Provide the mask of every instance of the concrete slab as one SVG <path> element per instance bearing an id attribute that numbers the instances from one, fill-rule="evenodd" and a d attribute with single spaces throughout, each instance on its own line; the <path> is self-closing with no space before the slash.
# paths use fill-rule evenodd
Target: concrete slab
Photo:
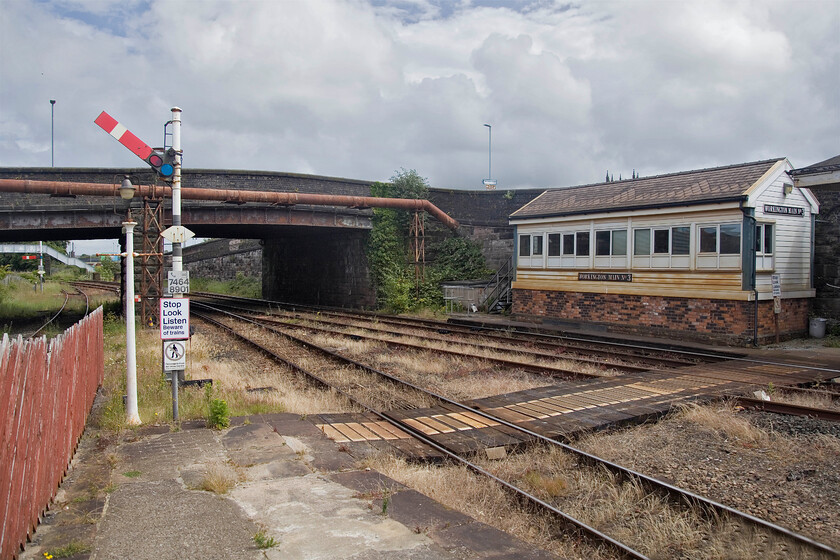
<path id="1" fill-rule="evenodd" d="M 46 516 L 52 525 L 69 523 L 59 536 L 65 540 L 78 535 L 93 547 L 89 557 L 98 560 L 124 559 L 234 559 L 459 560 L 502 557 L 505 553 L 528 559 L 532 552 L 527 545 L 447 508 L 377 472 L 355 470 L 352 458 L 312 424 L 295 415 L 272 415 L 269 422 L 258 416 L 236 423 L 227 431 L 220 432 L 196 427 L 178 432 L 165 432 L 159 428 L 143 429 L 111 441 L 97 462 L 86 454 L 67 481 L 78 480 L 88 465 L 110 468 L 110 484 L 105 470 L 97 478 L 99 506 L 82 518 L 61 507 Z M 199 490 L 212 475 L 225 479 L 231 488 L 225 495 Z M 259 551 L 253 538 L 259 532 L 277 541 L 274 547 Z M 40 536 L 21 558 L 41 558 L 50 548 L 38 546 Z M 42 539 L 54 549 L 62 540 Z M 466 533 L 451 532 L 458 527 L 470 527 Z M 467 537 L 470 533 L 480 534 L 478 543 Z M 68 486 L 63 493 L 68 496 L 77 491 Z"/>
<path id="2" fill-rule="evenodd" d="M 362 555 L 371 551 L 400 554 L 394 557 L 403 557 L 403 552 L 430 547 L 433 543 L 428 537 L 414 532 L 404 525 L 372 510 L 371 502 L 354 490 L 331 481 L 319 475 L 312 474 L 302 477 L 246 484 L 233 489 L 231 496 L 251 518 L 264 526 L 267 532 L 279 538 L 282 546 L 267 552 L 268 558 L 287 559 L 324 558 L 341 559 L 367 557 Z"/>
<path id="3" fill-rule="evenodd" d="M 184 490 L 178 482 L 170 479 L 121 485 L 110 497 L 108 507 L 94 545 L 92 560 L 157 560 L 169 558 L 204 560 L 211 558 L 253 560 L 262 557 L 252 539 L 257 529 L 254 523 L 245 518 L 237 505 L 230 500 L 211 493 Z"/>

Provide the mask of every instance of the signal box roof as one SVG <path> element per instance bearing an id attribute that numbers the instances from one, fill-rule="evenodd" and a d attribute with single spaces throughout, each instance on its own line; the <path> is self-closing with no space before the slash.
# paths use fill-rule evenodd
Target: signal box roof
<path id="1" fill-rule="evenodd" d="M 548 190 L 512 214 L 511 220 L 609 212 L 623 210 L 690 205 L 741 200 L 746 198 L 748 191 L 778 163 L 785 158 L 777 158 L 762 161 L 655 176 Z"/>

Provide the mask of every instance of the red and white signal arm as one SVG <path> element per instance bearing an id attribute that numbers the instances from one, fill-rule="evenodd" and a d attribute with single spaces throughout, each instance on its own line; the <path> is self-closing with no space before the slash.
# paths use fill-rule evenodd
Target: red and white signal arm
<path id="1" fill-rule="evenodd" d="M 174 169 L 173 165 L 164 159 L 164 155 L 154 150 L 106 112 L 102 111 L 100 115 L 96 118 L 94 122 L 116 139 L 124 146 L 151 166 L 159 174 L 166 179 L 170 178 L 174 174 Z"/>

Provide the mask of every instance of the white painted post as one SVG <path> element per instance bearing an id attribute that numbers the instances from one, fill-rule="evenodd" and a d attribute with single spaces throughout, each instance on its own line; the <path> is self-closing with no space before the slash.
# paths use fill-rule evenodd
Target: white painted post
<path id="1" fill-rule="evenodd" d="M 125 299 L 126 334 L 126 391 L 127 395 L 126 404 L 126 418 L 129 425 L 141 425 L 138 409 L 137 382 L 136 355 L 134 273 L 134 253 L 133 242 L 134 228 L 137 224 L 132 221 L 122 222 L 125 229 L 126 238 L 125 242 L 126 248 L 124 256 L 126 278 L 125 283 L 126 294 Z"/>
<path id="2" fill-rule="evenodd" d="M 174 106 L 171 110 L 172 116 L 172 147 L 175 152 L 175 157 L 172 187 L 172 226 L 181 226 L 181 109 Z M 178 388 L 179 378 L 183 371 L 171 371 L 171 378 L 173 417 L 173 421 L 179 421 L 178 402 Z M 172 252 L 172 271 L 177 272 L 183 271 L 182 260 L 182 243 L 173 241 Z M 174 298 L 181 298 L 184 294 L 174 294 Z"/>

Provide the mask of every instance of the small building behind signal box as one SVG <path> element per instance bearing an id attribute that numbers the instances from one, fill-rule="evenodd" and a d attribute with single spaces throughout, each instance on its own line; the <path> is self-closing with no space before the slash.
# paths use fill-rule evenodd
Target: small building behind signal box
<path id="1" fill-rule="evenodd" d="M 815 293 L 812 280 L 814 218 L 820 209 L 817 200 L 806 188 L 796 188 L 788 173 L 794 167 L 784 158 L 642 178 L 548 190 L 509 216 L 515 231 L 516 276 L 513 285 L 513 312 L 515 316 L 594 324 L 606 330 L 738 345 L 765 342 L 775 337 L 776 324 L 784 337 L 807 333 L 809 304 Z M 778 276 L 781 306 L 774 305 L 773 276 Z"/>

